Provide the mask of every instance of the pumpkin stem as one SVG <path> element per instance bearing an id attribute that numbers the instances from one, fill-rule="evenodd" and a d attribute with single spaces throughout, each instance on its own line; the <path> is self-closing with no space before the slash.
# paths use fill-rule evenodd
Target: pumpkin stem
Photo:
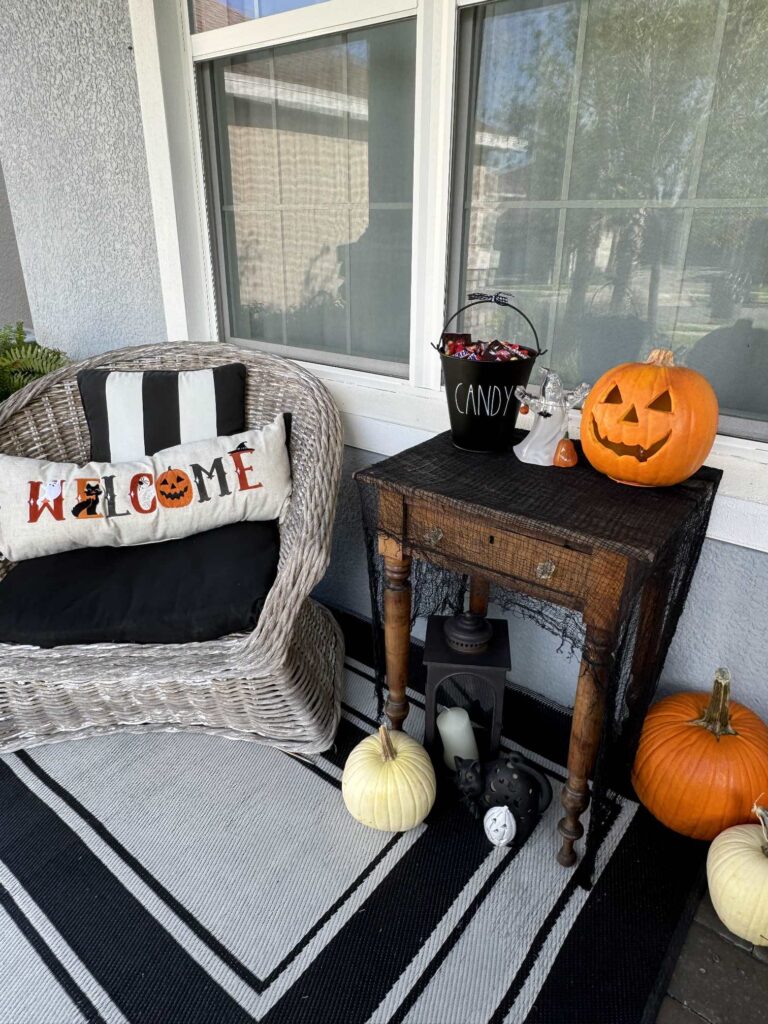
<path id="1" fill-rule="evenodd" d="M 384 761 L 392 761 L 396 759 L 397 754 L 391 739 L 389 731 L 385 725 L 381 725 L 378 729 L 381 748 L 382 757 Z"/>
<path id="2" fill-rule="evenodd" d="M 736 731 L 731 727 L 729 707 L 731 679 L 730 671 L 726 668 L 719 668 L 716 672 L 713 687 L 713 691 L 707 709 L 701 718 L 694 720 L 689 724 L 705 727 L 718 739 L 723 735 L 737 735 Z"/>
<path id="3" fill-rule="evenodd" d="M 671 349 L 661 348 L 656 348 L 651 351 L 646 361 L 649 364 L 660 366 L 671 367 L 675 365 L 674 360 L 674 354 Z"/>
<path id="4" fill-rule="evenodd" d="M 768 858 L 768 807 L 763 806 L 758 803 L 764 794 L 762 794 L 757 799 L 751 810 L 757 816 L 762 831 L 764 842 L 761 848 L 764 855 Z"/>

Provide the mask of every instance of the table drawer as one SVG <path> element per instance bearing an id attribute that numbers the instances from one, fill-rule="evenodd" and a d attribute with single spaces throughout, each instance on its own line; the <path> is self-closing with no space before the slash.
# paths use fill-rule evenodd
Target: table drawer
<path id="1" fill-rule="evenodd" d="M 448 515 L 443 511 L 420 504 L 409 506 L 407 516 L 407 536 L 409 546 L 426 552 L 433 551 L 473 567 L 530 583 L 539 587 L 562 593 L 579 594 L 583 590 L 591 559 L 590 555 L 506 531 L 497 530 L 485 523 L 474 523 Z"/>

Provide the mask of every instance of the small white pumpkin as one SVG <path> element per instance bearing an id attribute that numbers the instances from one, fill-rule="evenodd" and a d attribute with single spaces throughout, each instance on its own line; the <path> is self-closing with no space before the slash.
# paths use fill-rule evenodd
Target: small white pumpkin
<path id="1" fill-rule="evenodd" d="M 491 807 L 486 813 L 483 820 L 485 835 L 494 846 L 506 846 L 512 843 L 515 837 L 517 829 L 517 822 L 509 807 L 505 805 Z"/>
<path id="2" fill-rule="evenodd" d="M 768 808 L 755 805 L 753 811 L 761 821 L 759 825 L 739 825 L 728 828 L 714 839 L 709 850 L 707 862 L 707 874 L 710 893 L 714 907 L 720 919 L 731 932 L 756 946 L 768 946 Z"/>
<path id="3" fill-rule="evenodd" d="M 377 733 L 367 737 L 354 748 L 347 759 L 342 778 L 342 794 L 347 809 L 356 820 L 374 829 L 390 832 L 406 831 L 420 825 L 433 806 L 436 794 L 436 779 L 432 762 L 421 744 L 402 731 L 390 731 L 382 725 Z"/>

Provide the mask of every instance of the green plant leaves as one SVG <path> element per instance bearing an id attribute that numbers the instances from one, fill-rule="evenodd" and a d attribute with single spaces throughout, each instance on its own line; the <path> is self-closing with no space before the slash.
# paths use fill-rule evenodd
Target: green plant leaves
<path id="1" fill-rule="evenodd" d="M 22 322 L 18 322 L 14 325 L 6 325 L 0 329 L 0 401 L 32 381 L 66 365 L 69 361 L 63 353 L 57 350 L 46 348 L 31 340 L 26 340 L 26 332 Z"/>

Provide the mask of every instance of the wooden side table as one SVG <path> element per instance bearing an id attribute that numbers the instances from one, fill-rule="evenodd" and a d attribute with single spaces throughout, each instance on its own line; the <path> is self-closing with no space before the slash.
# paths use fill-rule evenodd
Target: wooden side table
<path id="1" fill-rule="evenodd" d="M 583 462 L 573 470 L 521 465 L 514 455 L 465 453 L 453 448 L 447 434 L 434 439 L 355 474 L 361 488 L 375 488 L 377 499 L 376 521 L 366 525 L 375 532 L 378 551 L 383 560 L 383 608 L 387 688 L 386 712 L 394 729 L 401 729 L 409 711 L 407 694 L 411 617 L 410 561 L 416 557 L 470 577 L 470 610 L 486 614 L 490 583 L 581 612 L 586 634 L 574 705 L 565 784 L 561 798 L 565 813 L 558 827 L 563 840 L 556 859 L 566 867 L 576 864 L 575 842 L 584 835 L 581 818 L 590 800 L 589 782 L 600 743 L 611 658 L 624 617 L 639 599 L 641 628 L 645 637 L 658 635 L 668 602 L 665 590 L 653 571 L 659 555 L 696 504 L 713 498 L 716 482 L 685 491 L 685 485 L 662 492 L 624 488 L 601 477 Z M 630 703 L 658 680 L 652 677 L 659 653 L 657 646 L 639 642 L 634 649 Z M 637 544 L 637 503 L 655 524 L 646 544 Z M 616 518 L 624 507 L 627 530 L 615 517 L 606 530 L 600 518 L 611 510 Z M 584 530 L 591 510 L 584 503 L 593 493 L 595 526 Z"/>

